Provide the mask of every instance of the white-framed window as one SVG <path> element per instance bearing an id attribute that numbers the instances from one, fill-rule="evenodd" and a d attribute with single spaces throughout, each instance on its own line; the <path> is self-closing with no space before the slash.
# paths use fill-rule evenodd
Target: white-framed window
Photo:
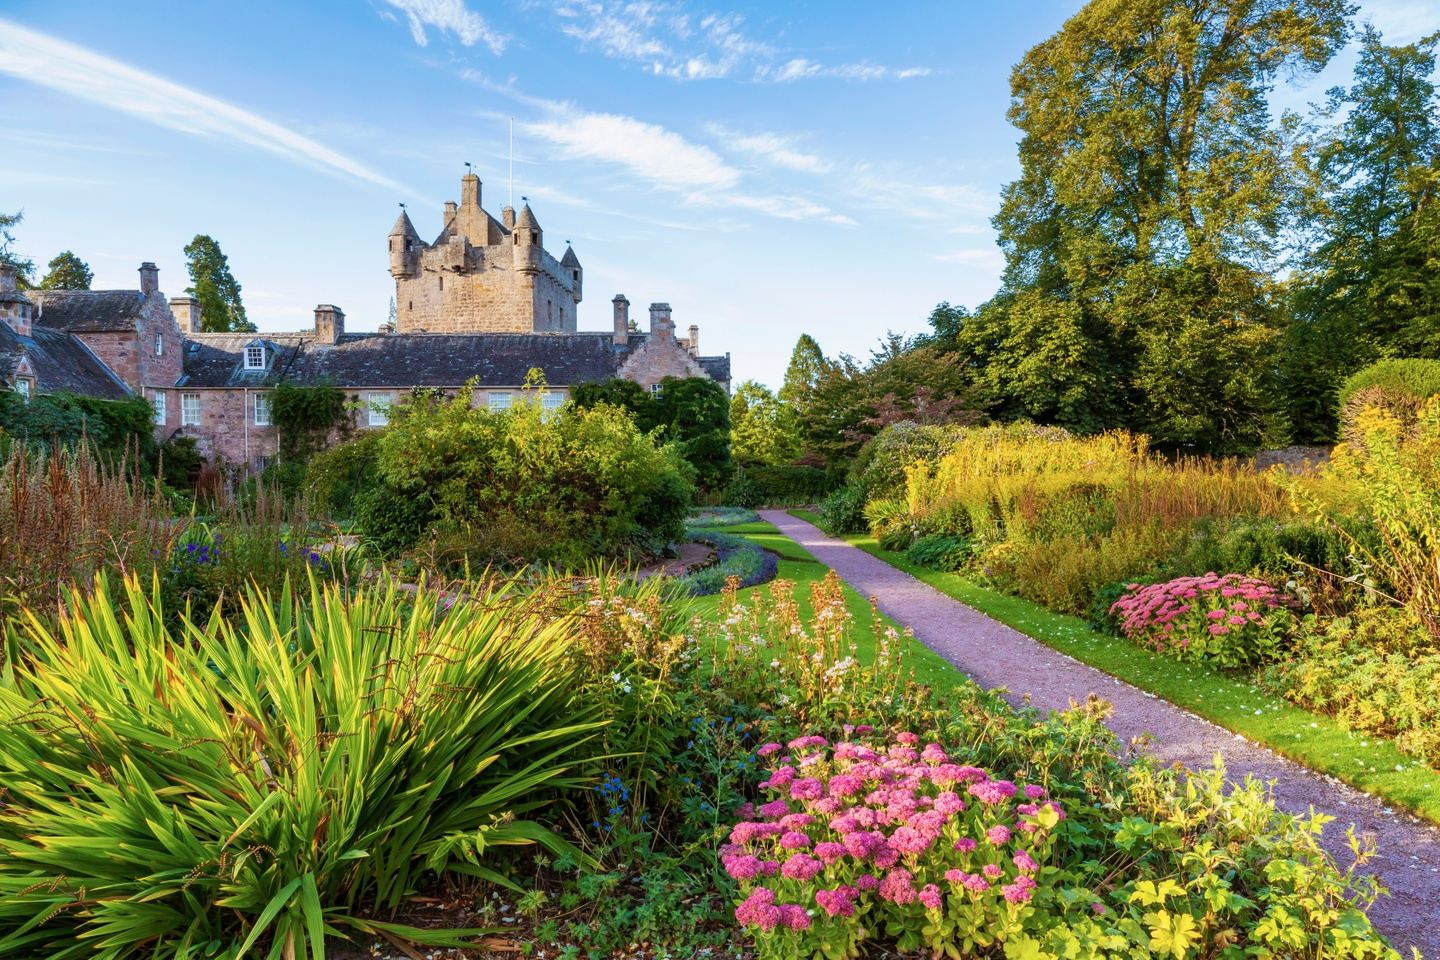
<path id="1" fill-rule="evenodd" d="M 390 421 L 390 411 L 395 399 L 391 392 L 371 392 L 365 394 L 364 398 L 368 419 L 368 425 L 372 427 L 380 427 L 387 426 Z"/>
<path id="2" fill-rule="evenodd" d="M 661 395 L 663 391 L 663 383 L 656 383 L 651 385 L 650 390 L 651 394 L 655 396 Z"/>
<path id="3" fill-rule="evenodd" d="M 487 391 L 487 406 L 489 411 L 496 412 L 509 409 L 511 406 L 512 398 L 510 392 L 506 391 Z"/>
<path id="4" fill-rule="evenodd" d="M 542 396 L 542 416 L 548 419 L 556 414 L 563 406 L 565 402 L 565 397 L 561 394 L 547 391 Z"/>
<path id="5" fill-rule="evenodd" d="M 163 356 L 164 348 L 164 340 L 163 335 L 158 333 L 155 335 L 154 346 L 155 357 L 159 357 Z"/>
<path id="6" fill-rule="evenodd" d="M 271 407 L 269 393 L 254 393 L 253 398 L 253 421 L 256 426 L 269 426 L 271 422 Z"/>
<path id="7" fill-rule="evenodd" d="M 246 345 L 245 352 L 245 360 L 244 365 L 246 370 L 253 370 L 264 369 L 266 365 L 266 350 L 263 344 L 256 344 Z"/>
<path id="8" fill-rule="evenodd" d="M 181 399 L 182 403 L 181 416 L 182 426 L 197 425 L 201 424 L 200 401 L 200 394 L 191 392 L 182 394 Z"/>
<path id="9" fill-rule="evenodd" d="M 15 382 L 15 390 L 20 396 L 23 402 L 27 402 L 31 399 L 33 392 L 33 382 L 28 378 L 18 378 Z"/>
<path id="10" fill-rule="evenodd" d="M 166 391 L 152 391 L 152 404 L 154 411 L 154 423 L 157 425 L 165 425 L 167 416 L 166 403 L 167 398 Z"/>

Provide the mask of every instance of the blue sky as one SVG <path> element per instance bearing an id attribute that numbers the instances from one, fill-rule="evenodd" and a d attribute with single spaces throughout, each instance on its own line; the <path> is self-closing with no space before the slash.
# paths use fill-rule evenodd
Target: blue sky
<path id="1" fill-rule="evenodd" d="M 146 3 L 0 0 L 0 211 L 25 210 L 17 248 L 40 263 L 69 248 L 91 263 L 97 287 L 135 287 L 139 261 L 157 261 L 164 290 L 178 295 L 186 284 L 181 249 L 196 232 L 214 235 L 229 256 L 252 319 L 264 330 L 303 329 L 319 301 L 341 305 L 351 329 L 372 329 L 385 318 L 393 287 L 387 272 L 386 233 L 403 201 L 423 236 L 439 232 L 441 202 L 456 198 L 465 160 L 475 163 L 492 213 L 507 200 L 507 131 L 514 118 L 515 197 L 528 196 L 555 253 L 571 239 L 586 269 L 581 328 L 608 326 L 611 296 L 623 291 L 640 311 L 655 299 L 671 302 L 678 326 L 701 325 L 704 352 L 732 352 L 736 376 L 778 384 L 795 337 L 810 331 L 826 351 L 862 354 L 888 329 L 916 332 L 941 298 L 974 306 L 994 292 L 1001 262 L 989 224 L 1002 185 L 1016 174 L 1014 132 L 1005 121 L 1010 66 L 1081 6 L 1077 1 L 693 3 L 688 0 L 354 0 L 348 2 Z M 1440 27 L 1440 0 L 1367 0 L 1361 13 L 1396 42 Z M 1348 77 L 1348 53 L 1320 76 L 1276 95 L 1284 105 L 1302 105 Z"/>

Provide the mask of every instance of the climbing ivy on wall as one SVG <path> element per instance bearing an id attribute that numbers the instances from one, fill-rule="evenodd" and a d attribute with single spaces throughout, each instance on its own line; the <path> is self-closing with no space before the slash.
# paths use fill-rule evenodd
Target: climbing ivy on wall
<path id="1" fill-rule="evenodd" d="M 348 435 L 351 423 L 343 391 L 331 385 L 304 386 L 282 383 L 271 392 L 271 415 L 279 436 L 281 457 L 292 462 L 302 462 L 327 445 L 331 432 Z"/>

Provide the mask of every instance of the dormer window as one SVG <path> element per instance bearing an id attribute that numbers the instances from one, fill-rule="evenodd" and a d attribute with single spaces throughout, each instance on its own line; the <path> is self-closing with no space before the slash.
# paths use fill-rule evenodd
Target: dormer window
<path id="1" fill-rule="evenodd" d="M 29 402 L 32 396 L 33 390 L 33 381 L 27 378 L 18 378 L 15 382 L 15 390 L 24 402 Z"/>
<path id="2" fill-rule="evenodd" d="M 254 343 L 246 346 L 244 366 L 246 370 L 263 370 L 266 366 L 266 347 L 260 343 Z"/>

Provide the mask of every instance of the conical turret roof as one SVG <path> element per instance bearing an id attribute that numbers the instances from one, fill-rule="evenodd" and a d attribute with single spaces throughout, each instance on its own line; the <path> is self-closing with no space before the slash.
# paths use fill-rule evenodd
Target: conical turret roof
<path id="1" fill-rule="evenodd" d="M 517 226 L 532 229 L 539 230 L 540 227 L 529 204 L 525 203 L 522 207 L 518 217 Z"/>
<path id="2" fill-rule="evenodd" d="M 567 249 L 561 262 L 563 266 L 570 267 L 579 267 L 580 263 L 577 256 L 568 244 Z"/>
<path id="3" fill-rule="evenodd" d="M 390 232 L 389 236 L 404 236 L 418 239 L 418 235 L 406 211 L 402 210 Z"/>

